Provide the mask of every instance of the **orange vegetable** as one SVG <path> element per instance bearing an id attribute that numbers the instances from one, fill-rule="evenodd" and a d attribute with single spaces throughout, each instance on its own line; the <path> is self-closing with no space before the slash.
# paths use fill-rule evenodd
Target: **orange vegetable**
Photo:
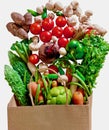
<path id="1" fill-rule="evenodd" d="M 82 105 L 83 105 L 84 101 L 83 94 L 81 92 L 77 91 L 75 91 L 72 98 L 73 104 Z"/>

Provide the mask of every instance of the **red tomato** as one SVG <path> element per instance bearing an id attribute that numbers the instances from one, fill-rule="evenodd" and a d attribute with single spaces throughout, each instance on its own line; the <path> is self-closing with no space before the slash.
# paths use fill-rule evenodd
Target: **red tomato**
<path id="1" fill-rule="evenodd" d="M 43 31 L 40 33 L 40 37 L 41 41 L 46 42 L 50 42 L 50 41 L 52 37 L 51 33 L 47 31 Z"/>
<path id="2" fill-rule="evenodd" d="M 52 31 L 52 35 L 57 37 L 58 38 L 62 36 L 63 32 L 62 28 L 61 28 L 57 26 L 55 27 L 54 27 Z"/>
<path id="3" fill-rule="evenodd" d="M 65 17 L 61 16 L 58 16 L 56 20 L 56 25 L 60 27 L 64 27 L 65 26 L 67 22 Z"/>
<path id="4" fill-rule="evenodd" d="M 29 89 L 31 89 L 32 96 L 35 97 L 37 89 L 38 86 L 36 82 L 30 82 L 28 85 Z"/>
<path id="5" fill-rule="evenodd" d="M 54 70 L 54 71 L 58 72 L 58 68 L 54 65 L 51 65 L 47 68 L 53 69 L 51 70 L 49 70 L 50 75 L 51 74 L 55 72 L 51 71 Z"/>
<path id="6" fill-rule="evenodd" d="M 68 26 L 66 26 L 63 31 L 63 33 L 66 38 L 70 38 L 74 36 L 73 35 L 76 33 L 74 31 L 76 30 L 72 27 Z"/>
<path id="7" fill-rule="evenodd" d="M 47 31 L 51 30 L 54 26 L 54 21 L 50 18 L 45 18 L 42 22 L 42 28 Z"/>
<path id="8" fill-rule="evenodd" d="M 36 54 L 31 54 L 29 57 L 29 61 L 33 64 L 35 64 L 39 62 L 39 56 Z"/>
<path id="9" fill-rule="evenodd" d="M 68 43 L 69 42 L 67 38 L 63 37 L 62 37 L 58 39 L 58 43 L 59 47 L 66 47 L 66 46 Z"/>
<path id="10" fill-rule="evenodd" d="M 40 34 L 40 33 L 42 30 L 42 28 L 40 24 L 36 22 L 30 25 L 30 32 L 35 35 Z"/>

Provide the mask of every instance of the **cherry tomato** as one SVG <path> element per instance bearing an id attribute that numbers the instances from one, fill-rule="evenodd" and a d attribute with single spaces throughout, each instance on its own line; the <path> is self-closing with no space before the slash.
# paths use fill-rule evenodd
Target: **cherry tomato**
<path id="1" fill-rule="evenodd" d="M 33 64 L 35 64 L 39 62 L 39 56 L 36 54 L 31 54 L 29 57 L 29 61 Z"/>
<path id="2" fill-rule="evenodd" d="M 62 28 L 61 28 L 57 26 L 55 27 L 54 27 L 52 31 L 52 35 L 57 37 L 58 38 L 62 36 L 63 32 Z"/>
<path id="3" fill-rule="evenodd" d="M 42 31 L 40 34 L 40 37 L 41 41 L 45 42 L 49 42 L 51 40 L 52 36 L 50 32 L 46 31 Z"/>
<path id="4" fill-rule="evenodd" d="M 61 16 L 58 16 L 56 20 L 56 25 L 60 27 L 64 27 L 65 26 L 67 22 L 65 17 Z"/>
<path id="5" fill-rule="evenodd" d="M 58 43 L 59 47 L 66 47 L 66 46 L 68 43 L 69 42 L 67 38 L 63 37 L 62 37 L 58 39 Z"/>
<path id="6" fill-rule="evenodd" d="M 54 21 L 50 18 L 45 18 L 42 22 L 42 28 L 47 31 L 51 30 L 54 26 Z"/>
<path id="7" fill-rule="evenodd" d="M 67 26 L 66 26 L 63 31 L 63 33 L 66 38 L 70 38 L 74 36 L 75 32 L 74 33 L 75 29 L 73 27 Z"/>
<path id="8" fill-rule="evenodd" d="M 51 71 L 54 70 L 54 71 L 58 72 L 58 68 L 54 65 L 51 65 L 47 68 L 53 69 L 51 70 L 49 70 L 50 75 L 51 74 L 55 72 Z"/>
<path id="9" fill-rule="evenodd" d="M 36 22 L 30 25 L 30 32 L 35 35 L 40 34 L 40 33 L 42 30 L 42 28 L 40 24 Z"/>

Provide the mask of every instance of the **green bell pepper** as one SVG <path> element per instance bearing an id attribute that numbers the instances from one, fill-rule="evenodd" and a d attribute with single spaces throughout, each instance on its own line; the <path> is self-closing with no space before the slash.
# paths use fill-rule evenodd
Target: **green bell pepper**
<path id="1" fill-rule="evenodd" d="M 47 97 L 47 104 L 66 104 L 66 92 L 64 87 L 62 86 L 57 86 L 59 87 L 55 87 L 51 89 Z M 67 88 L 68 100 L 68 104 L 70 104 L 72 96 L 71 92 L 67 87 L 66 90 Z"/>
<path id="2" fill-rule="evenodd" d="M 80 59 L 82 59 L 84 55 L 84 47 L 79 41 L 75 40 L 71 40 L 68 44 L 66 48 L 67 52 L 68 50 L 68 56 L 69 54 L 71 58 Z"/>

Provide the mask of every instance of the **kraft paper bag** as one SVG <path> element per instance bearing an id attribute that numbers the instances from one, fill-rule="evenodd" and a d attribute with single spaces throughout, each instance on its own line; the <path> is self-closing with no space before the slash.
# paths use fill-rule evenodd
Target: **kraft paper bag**
<path id="1" fill-rule="evenodd" d="M 91 124 L 92 106 L 92 97 L 90 97 L 88 103 L 84 105 L 48 105 L 30 106 L 17 106 L 17 103 L 14 97 L 12 97 L 12 98 L 8 105 L 8 130 L 91 130 Z"/>

